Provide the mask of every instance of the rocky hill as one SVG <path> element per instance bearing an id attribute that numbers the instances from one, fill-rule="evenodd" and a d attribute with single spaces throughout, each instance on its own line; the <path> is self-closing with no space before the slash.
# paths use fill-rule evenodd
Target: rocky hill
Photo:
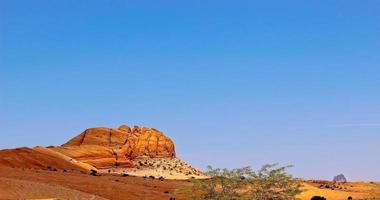
<path id="1" fill-rule="evenodd" d="M 0 165 L 25 168 L 59 169 L 72 170 L 83 170 L 87 171 L 94 170 L 105 173 L 128 173 L 129 175 L 162 177 L 172 179 L 204 178 L 203 173 L 195 169 L 188 164 L 176 158 L 175 146 L 172 140 L 167 137 L 161 132 L 153 128 L 139 127 L 137 126 L 131 127 L 124 125 L 117 128 L 89 128 L 60 146 L 26 148 L 0 151 Z"/>
<path id="2" fill-rule="evenodd" d="M 54 150 L 75 159 L 92 165 L 97 168 L 122 167 L 135 167 L 131 160 L 137 158 L 170 158 L 176 156 L 173 142 L 161 132 L 155 129 L 135 126 L 131 128 L 125 125 L 123 125 L 118 128 L 91 128 L 86 130 L 66 143 L 59 147 L 55 147 Z"/>

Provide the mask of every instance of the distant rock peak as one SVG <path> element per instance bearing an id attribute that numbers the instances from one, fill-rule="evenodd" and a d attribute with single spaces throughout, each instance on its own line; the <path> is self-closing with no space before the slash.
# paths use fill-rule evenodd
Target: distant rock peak
<path id="1" fill-rule="evenodd" d="M 340 175 L 334 176 L 333 181 L 336 182 L 347 182 L 347 181 L 346 177 L 342 174 L 338 174 Z"/>

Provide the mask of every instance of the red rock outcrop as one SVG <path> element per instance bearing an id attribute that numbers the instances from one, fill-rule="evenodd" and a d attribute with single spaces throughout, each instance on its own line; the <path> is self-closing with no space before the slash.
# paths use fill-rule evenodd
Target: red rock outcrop
<path id="1" fill-rule="evenodd" d="M 80 171 L 85 169 L 74 163 L 64 159 L 61 157 L 45 152 L 35 149 L 24 147 L 20 147 L 22 148 L 10 149 L 0 150 L 0 166 L 13 167 L 27 168 L 42 169 L 46 169 L 51 168 L 49 169 L 68 170 L 76 170 Z"/>
<path id="2" fill-rule="evenodd" d="M 91 128 L 86 130 L 66 143 L 59 147 L 55 147 L 54 150 L 77 160 L 94 166 L 98 168 L 104 168 L 116 166 L 129 167 L 133 167 L 133 163 L 129 160 L 136 158 L 150 158 L 175 157 L 175 150 L 173 142 L 161 132 L 155 129 L 135 126 L 131 128 L 125 125 L 123 125 L 118 128 Z"/>

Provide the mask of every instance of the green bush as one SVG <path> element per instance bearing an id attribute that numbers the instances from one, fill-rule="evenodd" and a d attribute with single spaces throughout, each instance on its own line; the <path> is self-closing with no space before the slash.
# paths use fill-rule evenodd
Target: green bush
<path id="1" fill-rule="evenodd" d="M 277 167 L 277 165 L 264 165 L 261 169 L 256 172 L 251 169 L 251 167 L 246 167 L 232 170 L 226 169 L 213 168 L 208 165 L 206 173 L 210 178 L 202 180 L 193 179 L 190 187 L 183 188 L 181 191 L 185 193 L 193 199 L 198 200 L 246 200 L 292 200 L 296 199 L 295 196 L 301 192 L 300 188 L 301 186 L 299 182 L 286 172 L 286 169 L 291 166 L 281 167 Z"/>
<path id="2" fill-rule="evenodd" d="M 301 183 L 286 172 L 287 167 L 288 168 L 292 166 L 278 167 L 275 165 L 265 165 L 250 177 L 250 188 L 248 196 L 248 199 L 259 200 L 294 200 L 297 194 L 301 193 Z"/>

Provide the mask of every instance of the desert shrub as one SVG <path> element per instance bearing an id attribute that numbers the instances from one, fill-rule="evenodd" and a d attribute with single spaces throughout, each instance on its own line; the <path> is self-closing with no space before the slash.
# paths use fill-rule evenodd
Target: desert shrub
<path id="1" fill-rule="evenodd" d="M 250 167 L 228 170 L 230 169 L 221 169 L 217 168 L 215 169 L 210 166 L 208 166 L 206 173 L 211 178 L 202 180 L 192 179 L 192 186 L 181 189 L 181 192 L 186 193 L 193 199 L 204 200 L 232 200 L 236 199 L 263 200 L 291 200 L 296 199 L 295 196 L 301 192 L 300 188 L 301 184 L 290 175 L 286 173 L 286 169 L 290 166 L 282 167 L 276 167 L 276 165 L 265 165 L 255 173 Z"/>

